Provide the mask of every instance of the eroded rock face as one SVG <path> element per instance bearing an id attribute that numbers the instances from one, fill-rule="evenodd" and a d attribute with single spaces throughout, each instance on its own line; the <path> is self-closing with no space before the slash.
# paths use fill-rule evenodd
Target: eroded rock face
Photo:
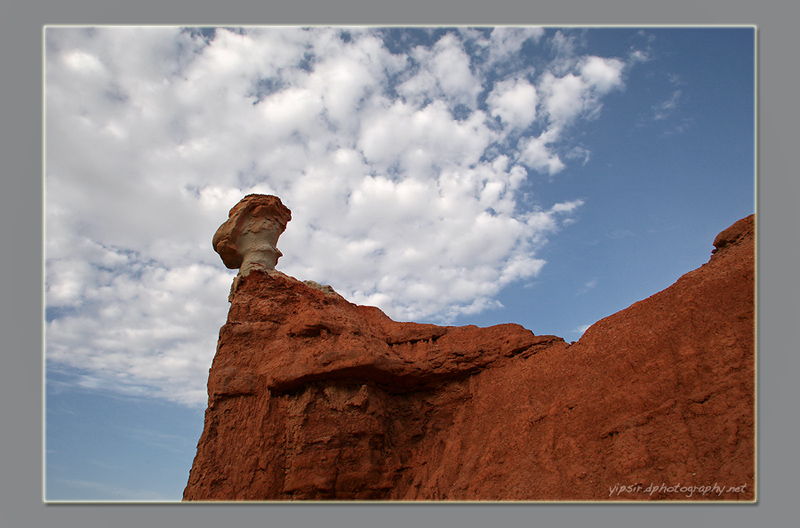
<path id="1" fill-rule="evenodd" d="M 291 212 L 276 196 L 252 194 L 244 198 L 230 210 L 228 220 L 220 226 L 213 238 L 214 250 L 219 253 L 226 267 L 230 269 L 240 269 L 239 275 L 246 275 L 253 269 L 267 270 L 274 269 L 281 253 L 276 247 L 279 236 L 284 232 L 287 224 L 291 219 Z"/>
<path id="2" fill-rule="evenodd" d="M 208 379 L 209 402 L 202 436 L 183 500 L 750 500 L 754 498 L 754 219 L 750 216 L 720 234 L 711 260 L 663 291 L 593 325 L 577 343 L 570 345 L 556 336 L 537 336 L 518 325 L 447 327 L 393 321 L 376 308 L 353 305 L 327 287 L 302 282 L 271 269 L 255 269 L 239 280 Z"/>

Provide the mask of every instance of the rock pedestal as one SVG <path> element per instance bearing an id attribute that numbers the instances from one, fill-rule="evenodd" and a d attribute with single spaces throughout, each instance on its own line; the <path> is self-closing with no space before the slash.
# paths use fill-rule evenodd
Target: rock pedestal
<path id="1" fill-rule="evenodd" d="M 516 324 L 485 328 L 441 326 L 394 322 L 376 308 L 351 304 L 328 287 L 302 282 L 267 267 L 255 267 L 239 278 L 208 380 L 209 398 L 204 427 L 183 500 L 535 500 L 722 500 L 751 501 L 755 499 L 754 352 L 754 219 L 751 215 L 720 234 L 710 261 L 663 291 L 593 325 L 578 342 L 570 345 L 556 336 L 538 336 Z"/>

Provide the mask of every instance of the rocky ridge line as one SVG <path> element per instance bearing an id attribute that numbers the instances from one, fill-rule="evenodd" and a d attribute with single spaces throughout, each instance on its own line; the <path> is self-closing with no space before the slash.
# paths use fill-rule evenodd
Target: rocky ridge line
<path id="1" fill-rule="evenodd" d="M 754 216 L 750 216 L 719 234 L 710 262 L 680 278 L 673 286 L 595 324 L 573 346 L 554 336 L 538 336 L 518 325 L 506 324 L 487 328 L 442 326 L 395 322 L 376 308 L 351 304 L 328 287 L 304 283 L 262 264 L 237 277 L 231 295 L 231 306 L 209 376 L 209 405 L 184 500 L 747 500 L 755 499 L 754 427 Z M 699 491 L 717 483 L 723 491 Z"/>

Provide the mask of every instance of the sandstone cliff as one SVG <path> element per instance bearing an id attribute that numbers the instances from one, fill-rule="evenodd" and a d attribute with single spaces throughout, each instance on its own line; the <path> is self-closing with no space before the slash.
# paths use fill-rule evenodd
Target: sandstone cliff
<path id="1" fill-rule="evenodd" d="M 447 327 L 393 321 L 376 308 L 353 305 L 327 287 L 300 281 L 265 266 L 252 268 L 234 281 L 228 320 L 222 328 L 208 383 L 209 398 L 204 427 L 183 500 L 614 500 L 755 500 L 754 219 L 752 215 L 718 235 L 711 260 L 663 291 L 593 325 L 577 343 L 570 345 L 556 336 L 538 336 L 518 325 Z"/>

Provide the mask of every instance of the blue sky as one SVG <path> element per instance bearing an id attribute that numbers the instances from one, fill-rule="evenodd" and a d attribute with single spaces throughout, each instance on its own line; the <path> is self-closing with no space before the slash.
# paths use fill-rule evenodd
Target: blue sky
<path id="1" fill-rule="evenodd" d="M 535 332 L 577 341 L 585 327 L 665 288 L 709 259 L 715 234 L 754 211 L 754 28 L 516 28 L 278 28 L 194 29 L 163 27 L 48 28 L 45 34 L 46 498 L 50 500 L 179 500 L 202 428 L 206 381 L 233 274 L 211 249 L 211 237 L 238 199 L 251 192 L 278 194 L 294 215 L 278 245 L 284 254 L 277 269 L 298 278 L 329 284 L 353 303 L 377 305 L 395 319 L 458 325 L 516 322 Z"/>

